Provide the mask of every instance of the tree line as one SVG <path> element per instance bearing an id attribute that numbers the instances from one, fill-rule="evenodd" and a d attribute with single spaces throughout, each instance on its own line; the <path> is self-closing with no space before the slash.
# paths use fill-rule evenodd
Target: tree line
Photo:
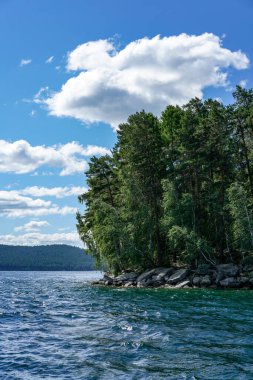
<path id="1" fill-rule="evenodd" d="M 64 270 L 68 271 L 81 270 L 94 270 L 95 267 L 93 258 L 89 255 L 84 254 L 83 250 L 77 247 L 66 245 L 56 245 L 28 246 L 21 246 L 1 245 L 0 243 L 0 270 L 14 270 L 21 271 L 19 270 L 50 271 L 59 271 Z"/>
<path id="2" fill-rule="evenodd" d="M 110 156 L 92 157 L 86 174 L 88 187 L 88 191 L 79 197 L 79 201 L 86 205 L 84 214 L 77 213 L 77 226 L 79 234 L 90 254 L 95 257 L 98 264 L 107 264 L 112 271 L 116 273 L 128 269 L 142 269 L 174 263 L 187 264 L 195 267 L 201 263 L 213 264 L 230 261 L 239 262 L 253 251 L 253 101 L 253 91 L 237 86 L 233 94 L 234 103 L 225 107 L 219 100 L 210 99 L 203 101 L 195 97 L 182 107 L 169 105 L 158 119 L 151 113 L 143 111 L 130 116 L 127 122 L 119 125 L 117 133 L 117 141 Z"/>

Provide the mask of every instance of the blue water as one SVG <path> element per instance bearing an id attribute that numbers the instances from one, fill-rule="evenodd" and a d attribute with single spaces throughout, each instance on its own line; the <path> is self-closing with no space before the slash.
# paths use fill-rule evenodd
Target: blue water
<path id="1" fill-rule="evenodd" d="M 0 379 L 92 379 L 117 380 L 130 379 L 217 380 L 234 380 L 253 379 L 253 291 L 242 290 L 238 291 L 148 289 L 120 289 L 91 287 L 87 281 L 100 275 L 94 272 L 0 272 Z"/>

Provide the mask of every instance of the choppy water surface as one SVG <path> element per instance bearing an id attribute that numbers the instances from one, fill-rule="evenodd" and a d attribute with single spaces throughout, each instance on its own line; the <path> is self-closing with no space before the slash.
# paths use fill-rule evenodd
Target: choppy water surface
<path id="1" fill-rule="evenodd" d="M 183 380 L 206 379 L 219 380 L 223 379 L 234 380 L 253 379 L 253 292 L 249 291 L 173 290 L 120 289 L 92 287 L 86 282 L 99 273 L 78 272 L 0 272 L 0 379 L 118 379 L 168 379 Z"/>

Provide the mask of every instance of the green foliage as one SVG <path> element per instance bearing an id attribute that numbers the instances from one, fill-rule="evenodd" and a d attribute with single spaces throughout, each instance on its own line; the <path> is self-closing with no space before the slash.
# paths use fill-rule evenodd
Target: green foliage
<path id="1" fill-rule="evenodd" d="M 127 226 L 127 230 L 131 232 L 130 236 L 130 240 L 140 253 L 140 260 L 139 264 L 144 266 L 149 262 L 159 265 L 163 263 L 163 255 L 165 240 L 161 230 L 161 220 L 162 210 L 161 206 L 162 198 L 162 187 L 161 182 L 166 173 L 165 160 L 163 154 L 163 145 L 158 120 L 152 114 L 143 112 L 128 117 L 128 123 L 119 126 L 117 147 L 120 159 L 119 166 L 119 173 L 121 185 L 121 193 L 122 205 L 124 216 Z M 135 230 L 138 225 L 138 231 Z"/>
<path id="2" fill-rule="evenodd" d="M 77 214 L 77 227 L 81 238 L 98 263 L 107 262 L 110 269 L 116 273 L 124 269 L 133 269 L 164 265 L 177 261 L 194 265 L 201 263 L 211 264 L 236 259 L 239 251 L 253 251 L 252 236 L 253 156 L 253 91 L 237 87 L 234 94 L 235 104 L 226 107 L 220 102 L 210 99 L 205 101 L 195 98 L 182 107 L 168 105 L 159 121 L 154 115 L 143 111 L 130 116 L 127 122 L 119 126 L 117 135 L 118 139 L 111 156 L 92 157 L 87 175 L 88 192 L 79 197 L 86 207 L 83 215 Z"/>
<path id="3" fill-rule="evenodd" d="M 174 224 L 168 232 L 168 236 L 169 242 L 171 249 L 176 253 L 179 262 L 193 265 L 198 266 L 199 261 L 206 262 L 211 264 L 215 264 L 215 263 L 212 257 L 212 249 L 209 245 L 205 239 L 201 238 L 193 231 L 189 230 L 185 227 L 181 227 Z"/>
<path id="4" fill-rule="evenodd" d="M 252 205 L 244 189 L 241 185 L 237 183 L 233 183 L 228 190 L 228 196 L 229 202 L 228 206 L 232 217 L 232 222 L 231 226 L 233 235 L 233 242 L 234 248 L 238 249 L 241 251 L 249 251 L 253 250 L 253 220 Z"/>

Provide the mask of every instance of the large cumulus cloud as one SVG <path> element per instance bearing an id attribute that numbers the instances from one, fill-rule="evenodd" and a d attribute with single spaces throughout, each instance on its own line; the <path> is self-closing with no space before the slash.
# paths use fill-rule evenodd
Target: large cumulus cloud
<path id="1" fill-rule="evenodd" d="M 116 128 L 119 123 L 126 120 L 128 115 L 142 109 L 154 112 L 157 116 L 169 104 L 183 104 L 193 97 L 202 97 L 204 88 L 211 86 L 227 86 L 227 68 L 231 66 L 235 69 L 240 70 L 248 67 L 249 61 L 246 55 L 240 51 L 233 52 L 223 47 L 221 38 L 211 33 L 205 33 L 199 36 L 183 34 L 177 36 L 145 38 L 131 42 L 118 52 L 111 40 L 102 40 L 90 42 L 81 45 L 68 54 L 67 69 L 71 71 L 80 71 L 67 81 L 62 87 L 60 91 L 53 94 L 45 100 L 51 114 L 57 116 L 64 116 L 73 117 L 86 123 L 105 122 Z"/>

